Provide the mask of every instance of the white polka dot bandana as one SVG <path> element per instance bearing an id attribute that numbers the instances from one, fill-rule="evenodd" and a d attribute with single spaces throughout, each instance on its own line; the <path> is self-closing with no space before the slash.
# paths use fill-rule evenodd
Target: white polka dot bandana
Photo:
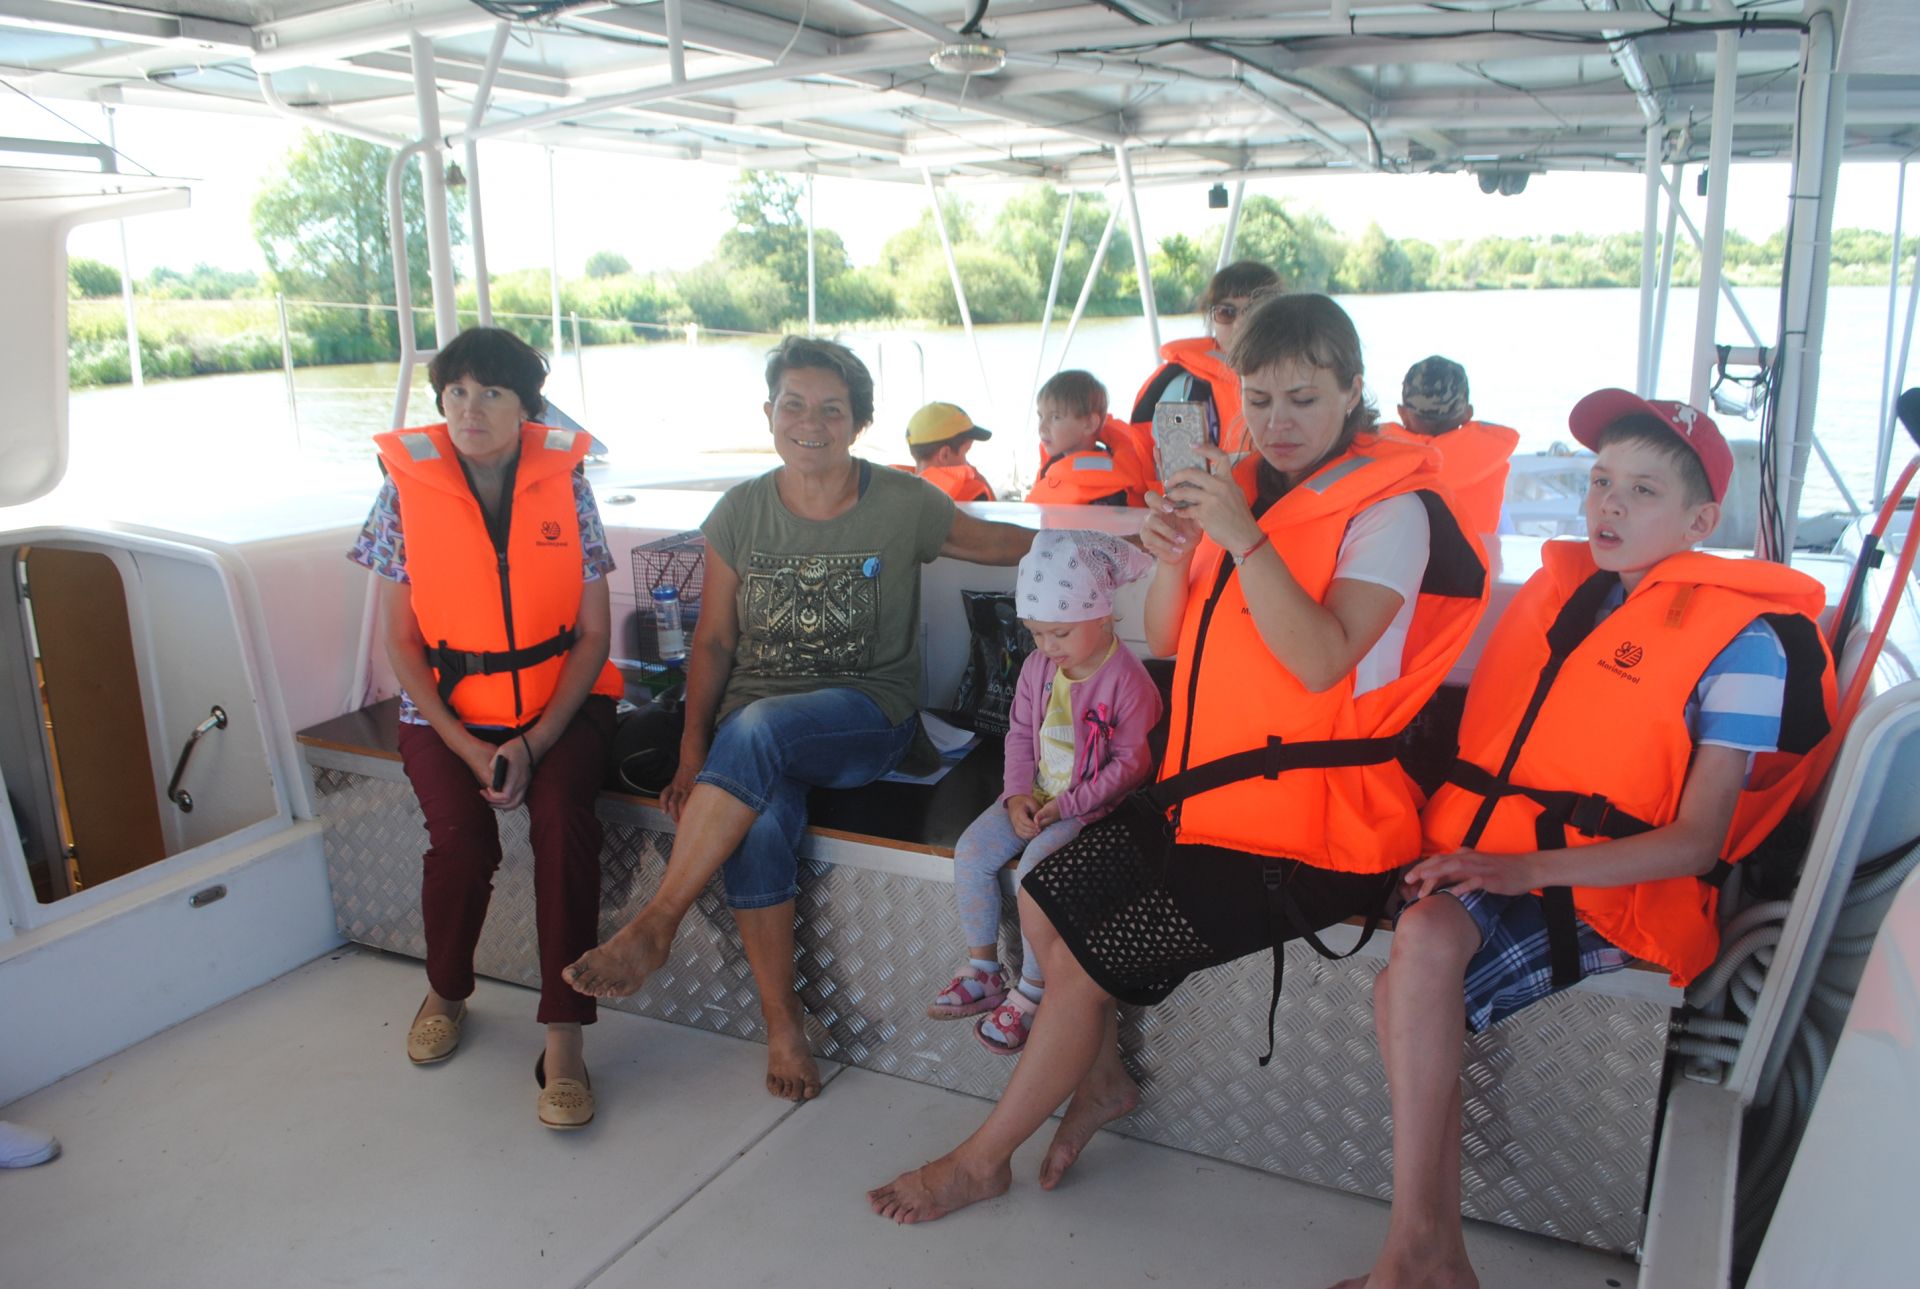
<path id="1" fill-rule="evenodd" d="M 1112 616 L 1116 589 L 1151 572 L 1154 562 L 1143 550 L 1117 537 L 1091 530 L 1042 529 L 1018 567 L 1015 590 L 1016 608 L 1021 619 L 1064 624 Z"/>

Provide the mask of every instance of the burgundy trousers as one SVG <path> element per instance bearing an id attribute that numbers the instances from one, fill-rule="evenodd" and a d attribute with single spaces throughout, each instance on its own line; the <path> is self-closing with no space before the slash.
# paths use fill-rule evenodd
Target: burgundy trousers
<path id="1" fill-rule="evenodd" d="M 595 795 L 602 782 L 615 723 L 615 703 L 605 696 L 589 695 L 561 737 L 536 767 L 526 795 L 535 873 L 536 925 L 542 984 L 537 1020 L 543 1024 L 594 1022 L 595 1001 L 574 991 L 562 977 L 562 970 L 597 943 L 602 829 L 594 810 Z M 424 814 L 430 847 L 424 853 L 421 895 L 429 984 L 441 997 L 453 1000 L 468 998 L 474 990 L 473 957 L 489 905 L 494 874 L 502 858 L 496 810 L 485 801 L 470 769 L 428 725 L 400 724 L 398 748 Z M 476 736 L 499 745 L 511 736 L 505 731 L 473 730 Z"/>

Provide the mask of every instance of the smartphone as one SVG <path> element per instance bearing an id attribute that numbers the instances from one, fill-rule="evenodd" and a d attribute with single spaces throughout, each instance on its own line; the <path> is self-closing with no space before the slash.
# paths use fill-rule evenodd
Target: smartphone
<path id="1" fill-rule="evenodd" d="M 507 760 L 502 756 L 496 756 L 492 763 L 491 791 L 498 792 L 503 789 L 507 778 L 509 767 Z"/>
<path id="2" fill-rule="evenodd" d="M 1209 440 L 1206 409 L 1202 403 L 1189 401 L 1164 401 L 1157 405 L 1153 413 L 1152 428 L 1159 479 L 1168 482 L 1176 471 L 1189 468 L 1206 470 L 1207 462 L 1198 449 Z M 1189 503 L 1174 501 L 1174 505 L 1183 507 Z"/>

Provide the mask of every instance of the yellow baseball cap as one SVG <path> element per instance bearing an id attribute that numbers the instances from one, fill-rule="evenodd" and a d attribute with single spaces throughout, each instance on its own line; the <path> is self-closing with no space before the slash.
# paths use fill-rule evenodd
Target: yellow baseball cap
<path id="1" fill-rule="evenodd" d="M 921 407 L 910 419 L 907 425 L 906 436 L 908 444 L 914 446 L 943 442 L 964 436 L 984 440 L 991 437 L 991 431 L 977 426 L 963 409 L 950 403 L 934 402 Z"/>

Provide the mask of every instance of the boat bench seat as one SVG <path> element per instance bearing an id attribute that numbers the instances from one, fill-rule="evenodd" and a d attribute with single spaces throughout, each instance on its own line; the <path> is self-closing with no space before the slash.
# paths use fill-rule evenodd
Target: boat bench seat
<path id="1" fill-rule="evenodd" d="M 1304 944 L 1288 946 L 1273 1061 L 1261 1069 L 1272 964 L 1261 954 L 1192 977 L 1156 1008 L 1123 1008 L 1121 1043 L 1146 1092 L 1141 1110 L 1118 1127 L 1127 1134 L 1364 1195 L 1391 1196 L 1389 1098 L 1373 1034 L 1372 984 L 1392 935 L 1383 929 L 1354 957 L 1326 962 Z M 813 795 L 796 910 L 796 977 L 820 1057 L 990 1098 L 1001 1091 L 1012 1065 L 977 1043 L 967 1023 L 929 1021 L 924 1007 L 950 978 L 964 950 L 952 889 L 952 843 L 1001 788 L 1000 747 L 986 739 L 935 786 L 884 783 Z M 1662 974 L 1629 970 L 1588 981 L 1468 1041 L 1462 1210 L 1470 1216 L 1618 1252 L 1638 1248 L 1671 1009 L 1679 999 Z M 299 736 L 314 780 L 339 931 L 356 942 L 424 959 L 417 887 L 425 827 L 397 754 L 396 699 L 313 726 Z M 745 1038 L 764 1038 L 752 978 L 716 880 L 686 920 L 667 965 L 618 1009 Z M 605 790 L 596 805 L 603 823 L 601 935 L 620 927 L 656 890 L 674 828 L 653 798 Z M 501 815 L 503 861 L 475 965 L 482 974 L 528 986 L 538 984 L 532 870 L 524 810 Z M 1335 928 L 1324 937 L 1337 949 L 1357 939 L 1357 929 Z M 1002 943 L 1018 951 L 1010 897 Z"/>

